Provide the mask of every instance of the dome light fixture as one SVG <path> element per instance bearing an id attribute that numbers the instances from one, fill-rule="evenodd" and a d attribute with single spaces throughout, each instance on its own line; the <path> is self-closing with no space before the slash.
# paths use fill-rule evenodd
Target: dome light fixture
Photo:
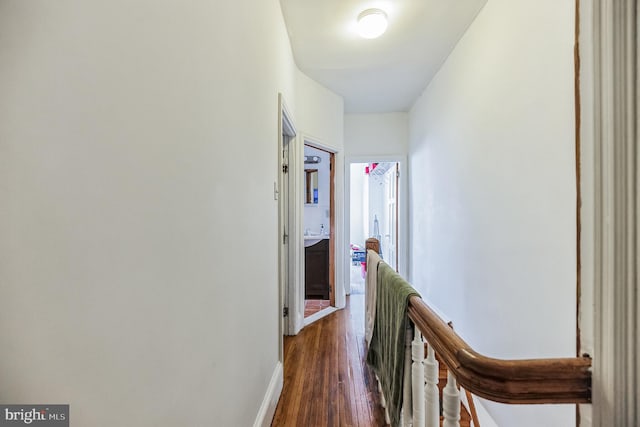
<path id="1" fill-rule="evenodd" d="M 388 23 L 387 16 L 385 12 L 379 9 L 368 9 L 358 14 L 358 31 L 361 37 L 369 39 L 373 39 L 378 37 L 386 31 Z"/>

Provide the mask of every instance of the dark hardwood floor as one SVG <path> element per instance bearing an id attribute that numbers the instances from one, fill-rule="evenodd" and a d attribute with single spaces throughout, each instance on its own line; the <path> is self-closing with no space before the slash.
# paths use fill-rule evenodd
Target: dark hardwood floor
<path id="1" fill-rule="evenodd" d="M 375 378 L 366 364 L 366 348 L 364 338 L 364 295 L 354 295 L 347 298 L 347 308 L 338 311 L 306 327 L 295 337 L 285 337 L 284 346 L 284 382 L 283 391 L 272 423 L 273 427 L 290 426 L 318 427 L 333 426 L 337 427 L 350 426 L 369 427 L 385 425 L 383 411 L 381 407 Z"/>

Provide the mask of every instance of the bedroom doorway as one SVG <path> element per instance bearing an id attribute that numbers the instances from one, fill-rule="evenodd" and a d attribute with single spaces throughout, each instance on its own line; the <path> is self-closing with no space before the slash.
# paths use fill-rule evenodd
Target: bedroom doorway
<path id="1" fill-rule="evenodd" d="M 380 241 L 382 259 L 398 272 L 400 268 L 400 163 L 395 160 L 385 162 L 371 162 L 351 163 L 349 167 L 349 242 L 350 252 L 349 295 L 364 294 L 364 263 L 365 251 L 364 246 L 367 238 L 374 237 Z"/>

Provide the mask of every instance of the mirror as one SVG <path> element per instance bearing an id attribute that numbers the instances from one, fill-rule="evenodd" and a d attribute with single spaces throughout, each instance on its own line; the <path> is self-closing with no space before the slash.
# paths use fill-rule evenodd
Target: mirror
<path id="1" fill-rule="evenodd" d="M 305 169 L 305 204 L 318 204 L 318 169 Z"/>

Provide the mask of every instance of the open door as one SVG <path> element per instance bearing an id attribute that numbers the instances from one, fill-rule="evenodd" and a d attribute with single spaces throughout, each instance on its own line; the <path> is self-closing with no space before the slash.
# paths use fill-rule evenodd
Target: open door
<path id="1" fill-rule="evenodd" d="M 384 174 L 384 183 L 386 198 L 386 231 L 384 238 L 387 248 L 387 262 L 395 268 L 396 272 L 399 271 L 398 266 L 398 232 L 399 228 L 398 221 L 398 205 L 399 166 L 397 162 Z"/>
<path id="2" fill-rule="evenodd" d="M 278 311 L 281 317 L 279 322 L 280 336 L 280 360 L 283 360 L 282 350 L 283 352 L 282 339 L 283 335 L 294 334 L 296 329 L 290 313 L 290 305 L 294 297 L 291 293 L 292 283 L 295 283 L 294 277 L 295 271 L 291 258 L 295 258 L 296 248 L 292 246 L 290 236 L 292 228 L 291 224 L 295 215 L 295 197 L 292 190 L 290 174 L 291 161 L 290 156 L 291 147 L 295 141 L 296 131 L 291 116 L 288 112 L 280 94 L 279 99 L 279 124 L 278 153 L 279 157 L 278 168 L 278 182 L 274 184 L 274 197 L 278 202 L 279 231 L 278 236 L 278 252 L 279 266 L 278 270 L 279 282 L 279 288 Z"/>
<path id="3" fill-rule="evenodd" d="M 329 184 L 330 188 L 330 206 L 329 210 L 330 220 L 329 260 L 329 279 L 330 305 L 334 308 L 336 304 L 335 297 L 335 256 L 336 252 L 335 247 L 336 247 L 335 228 L 335 154 L 330 152 L 330 180 Z"/>
<path id="4" fill-rule="evenodd" d="M 305 272 L 304 276 L 303 291 L 305 298 L 305 325 L 331 312 L 331 307 L 336 307 L 336 216 L 335 175 L 336 177 L 335 153 L 322 148 L 305 140 L 304 151 L 304 177 L 302 183 L 305 189 L 305 194 L 302 205 L 304 210 L 303 221 L 305 254 L 303 263 Z"/>

